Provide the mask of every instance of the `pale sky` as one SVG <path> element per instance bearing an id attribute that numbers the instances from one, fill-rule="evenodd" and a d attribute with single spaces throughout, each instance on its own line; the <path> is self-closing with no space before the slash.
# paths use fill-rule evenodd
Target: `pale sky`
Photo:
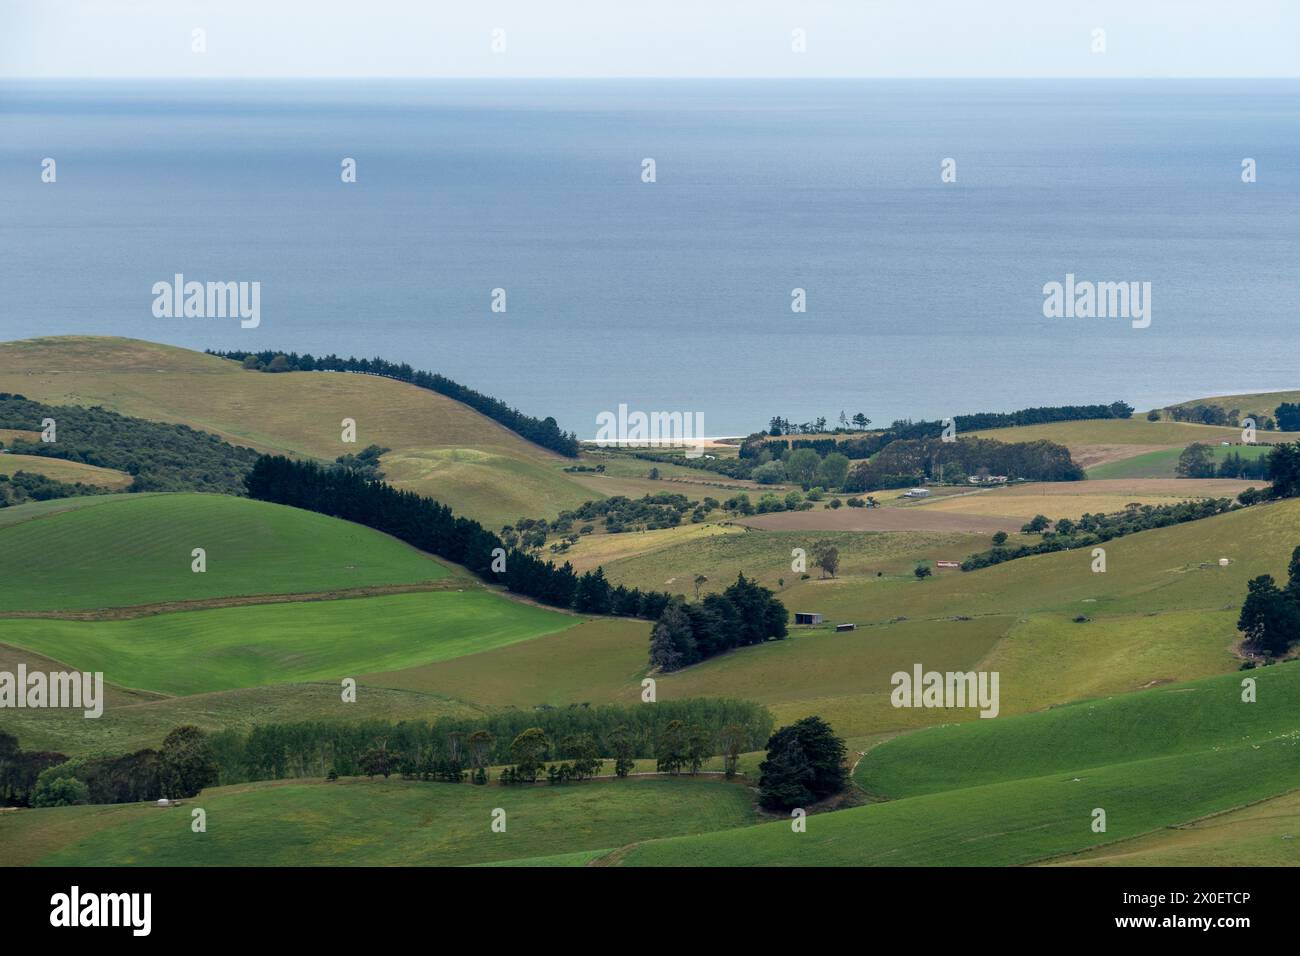
<path id="1" fill-rule="evenodd" d="M 1300 75 L 1300 2 L 1290 0 L 1111 0 L 569 0 L 363 0 L 0 0 L 0 77 L 188 78 L 323 77 L 1291 77 Z M 792 53 L 792 30 L 806 30 L 806 53 Z M 192 30 L 205 29 L 207 52 L 192 52 Z M 1105 53 L 1091 52 L 1095 28 L 1105 30 Z M 504 30 L 505 51 L 492 52 L 493 30 Z"/>

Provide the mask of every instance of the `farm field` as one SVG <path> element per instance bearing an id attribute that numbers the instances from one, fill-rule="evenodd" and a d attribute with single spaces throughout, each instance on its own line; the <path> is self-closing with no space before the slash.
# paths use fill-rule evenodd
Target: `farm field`
<path id="1" fill-rule="evenodd" d="M 1006 720 L 980 721 L 898 737 L 871 750 L 857 767 L 855 778 L 895 796 L 888 801 L 810 818 L 806 834 L 793 834 L 786 823 L 773 823 L 725 833 L 650 842 L 612 854 L 607 860 L 625 865 L 702 865 L 710 855 L 718 865 L 1005 865 L 1030 862 L 1130 838 L 1288 792 L 1300 782 L 1300 709 L 1300 666 L 1285 665 L 1257 674 L 1261 690 L 1273 703 L 1267 708 L 1241 702 L 1238 674 L 1197 682 L 1186 689 L 1166 688 Z M 1093 808 L 1106 809 L 1106 832 L 1092 832 Z"/>
<path id="2" fill-rule="evenodd" d="M 1048 861 L 1043 866 L 1111 866 L 1178 867 L 1203 866 L 1209 861 L 1218 866 L 1268 867 L 1299 865 L 1300 851 L 1294 842 L 1300 838 L 1300 791 L 1265 800 L 1253 805 L 1072 855 Z"/>
<path id="3" fill-rule="evenodd" d="M 0 343 L 0 391 L 15 391 L 35 400 L 55 404 L 101 405 L 119 413 L 158 421 L 183 423 L 258 450 L 330 461 L 373 443 L 392 449 L 382 461 L 391 483 L 428 495 L 495 529 L 522 516 L 552 516 L 593 496 L 561 471 L 570 460 L 536 446 L 468 407 L 436 393 L 393 380 L 350 373 L 263 373 L 244 370 L 235 362 L 184 349 L 130 339 L 92 336 L 64 336 Z M 347 446 L 340 441 L 343 417 L 357 421 L 357 444 Z"/>
<path id="4" fill-rule="evenodd" d="M 714 832 L 754 822 L 751 793 L 742 785 L 705 778 L 593 781 L 559 787 L 541 786 L 509 788 L 358 778 L 329 783 L 299 781 L 250 784 L 208 790 L 190 804 L 203 806 L 210 822 L 207 834 L 192 834 L 185 806 L 164 810 L 150 806 L 66 807 L 0 815 L 0 843 L 11 848 L 18 862 L 42 865 L 107 866 L 150 866 L 461 865 L 560 854 L 579 859 L 585 852 L 676 834 Z M 506 833 L 491 832 L 492 810 L 499 807 L 506 811 Z"/>
<path id="5" fill-rule="evenodd" d="M 0 455 L 0 474 L 12 475 L 20 471 L 42 475 L 50 479 L 70 484 L 80 483 L 115 490 L 123 490 L 133 482 L 132 476 L 116 470 L 77 462 L 35 455 L 9 454 Z"/>
<path id="6" fill-rule="evenodd" d="M 375 669 L 396 669 L 450 658 L 530 639 L 573 626 L 582 619 L 509 600 L 486 590 L 424 592 L 343 600 L 276 604 L 183 612 L 139 618 L 90 622 L 47 619 L 0 619 L 0 641 L 54 657 L 80 670 L 105 672 L 105 679 L 119 685 L 174 695 L 185 695 L 270 684 L 325 680 L 336 681 Z"/>
<path id="7" fill-rule="evenodd" d="M 25 749 L 58 751 L 73 756 L 107 752 L 125 753 L 144 748 L 158 748 L 169 731 L 189 723 L 213 733 L 227 729 L 249 730 L 257 724 L 325 719 L 432 719 L 443 716 L 468 716 L 478 709 L 434 695 L 362 685 L 355 700 L 343 712 L 338 682 L 283 684 L 174 697 L 126 689 L 106 682 L 103 715 L 91 721 L 84 718 L 81 711 L 54 708 L 10 710 L 6 713 L 0 728 L 15 735 Z M 0 670 L 14 673 L 21 662 L 29 671 L 68 670 L 66 663 L 10 645 L 0 644 Z"/>
<path id="8" fill-rule="evenodd" d="M 1000 516 L 1027 522 L 1039 513 L 1052 519 L 1065 518 L 1076 520 L 1086 513 L 1111 513 L 1123 511 L 1128 504 L 1164 505 L 1186 500 L 1226 497 L 1232 499 L 1248 488 L 1267 484 L 1233 479 L 1129 479 L 1091 480 L 1077 482 L 1029 483 L 964 495 L 940 498 L 910 507 L 951 514 Z"/>
<path id="9" fill-rule="evenodd" d="M 332 589 L 437 581 L 451 577 L 448 567 L 399 541 L 365 527 L 294 508 L 222 495 L 171 494 L 118 497 L 97 507 L 80 508 L 0 527 L 0 574 L 11 586 L 0 592 L 0 611 L 76 610 L 198 600 L 225 596 L 327 591 Z M 198 546 L 206 550 L 206 572 L 193 572 L 191 551 Z M 46 509 L 23 504 L 9 509 L 11 519 L 26 508 L 41 516 Z"/>
<path id="10" fill-rule="evenodd" d="M 1184 449 L 1180 446 L 1146 453 L 1122 460 L 1101 465 L 1088 470 L 1088 479 L 1175 478 L 1179 459 Z M 1220 463 L 1230 454 L 1236 454 L 1247 460 L 1255 460 L 1269 454 L 1272 446 L 1260 444 L 1223 446 L 1218 444 L 1207 444 L 1210 457 Z M 1252 483 L 1265 486 L 1266 481 L 1259 480 Z M 1268 441 L 1267 432 L 1262 440 Z"/>

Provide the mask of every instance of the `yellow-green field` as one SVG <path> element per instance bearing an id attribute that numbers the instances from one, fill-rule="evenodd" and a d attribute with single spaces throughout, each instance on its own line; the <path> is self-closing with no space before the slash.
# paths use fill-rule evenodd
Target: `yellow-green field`
<path id="1" fill-rule="evenodd" d="M 12 475 L 20 471 L 42 475 L 50 479 L 70 484 L 79 483 L 115 490 L 124 489 L 133 482 L 132 476 L 120 471 L 77 462 L 41 456 L 13 454 L 0 455 L 0 474 Z"/>
<path id="2" fill-rule="evenodd" d="M 534 445 L 470 408 L 431 391 L 384 378 L 346 373 L 262 373 L 243 370 L 239 363 L 175 347 L 122 338 L 66 336 L 0 343 L 0 391 L 13 391 L 49 404 L 101 405 L 119 413 L 159 421 L 183 423 L 257 450 L 330 460 L 373 443 L 392 449 L 382 463 L 391 483 L 431 496 L 494 529 L 521 516 L 548 516 L 594 497 L 561 470 L 570 460 Z M 341 421 L 346 417 L 357 421 L 357 444 L 341 442 Z"/>

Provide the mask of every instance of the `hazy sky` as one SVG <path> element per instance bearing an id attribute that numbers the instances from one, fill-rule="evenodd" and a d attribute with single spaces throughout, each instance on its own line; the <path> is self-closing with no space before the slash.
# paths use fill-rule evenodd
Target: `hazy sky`
<path id="1" fill-rule="evenodd" d="M 323 77 L 774 76 L 1278 77 L 1300 75 L 1300 2 L 1291 0 L 1112 0 L 734 0 L 364 0 L 0 0 L 0 77 Z M 806 30 L 807 52 L 792 53 L 792 30 Z M 1091 52 L 1093 28 L 1105 29 L 1106 53 Z M 192 30 L 206 30 L 207 51 L 192 52 Z M 492 52 L 492 32 L 505 30 L 505 51 Z"/>

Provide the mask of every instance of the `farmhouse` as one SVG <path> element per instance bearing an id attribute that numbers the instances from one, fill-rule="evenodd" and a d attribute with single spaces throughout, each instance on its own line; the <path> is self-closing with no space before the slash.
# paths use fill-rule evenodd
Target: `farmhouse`
<path id="1" fill-rule="evenodd" d="M 819 613 L 809 612 L 795 612 L 795 625 L 814 625 L 823 623 L 823 615 Z"/>
<path id="2" fill-rule="evenodd" d="M 930 496 L 930 490 L 923 488 L 911 488 L 900 497 L 907 498 L 926 498 Z"/>

